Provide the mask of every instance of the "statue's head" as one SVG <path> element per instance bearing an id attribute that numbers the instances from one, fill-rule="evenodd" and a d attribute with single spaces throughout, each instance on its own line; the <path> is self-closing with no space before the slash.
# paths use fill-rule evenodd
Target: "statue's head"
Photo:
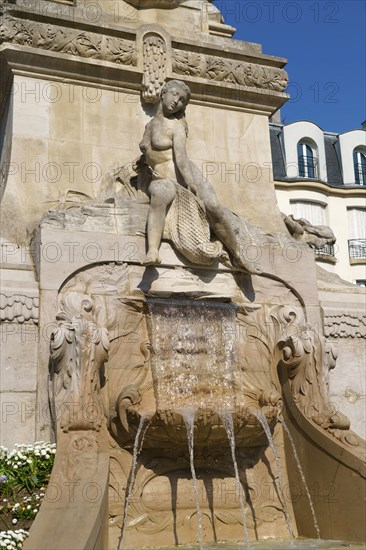
<path id="1" fill-rule="evenodd" d="M 175 114 L 179 112 L 184 112 L 186 107 L 189 102 L 191 97 L 191 93 L 190 89 L 183 81 L 175 80 L 171 80 L 166 83 L 163 87 L 161 93 L 161 97 L 163 108 L 164 114 Z"/>

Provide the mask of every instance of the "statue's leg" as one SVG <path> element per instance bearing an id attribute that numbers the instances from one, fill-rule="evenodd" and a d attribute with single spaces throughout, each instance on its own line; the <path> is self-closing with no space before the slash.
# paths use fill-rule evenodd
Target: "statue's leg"
<path id="1" fill-rule="evenodd" d="M 258 265 L 243 257 L 240 245 L 238 241 L 233 227 L 224 209 L 217 198 L 214 188 L 209 182 L 203 180 L 197 187 L 196 191 L 197 195 L 202 201 L 206 209 L 207 216 L 213 231 L 218 238 L 227 248 L 232 254 L 235 264 L 239 267 L 253 274 L 260 274 L 262 271 Z"/>
<path id="2" fill-rule="evenodd" d="M 146 256 L 143 265 L 153 265 L 160 264 L 159 249 L 164 229 L 166 215 L 167 209 L 172 202 L 176 193 L 176 189 L 174 183 L 169 180 L 155 180 L 151 182 L 149 189 L 150 197 L 150 203 L 147 224 L 148 248 Z"/>

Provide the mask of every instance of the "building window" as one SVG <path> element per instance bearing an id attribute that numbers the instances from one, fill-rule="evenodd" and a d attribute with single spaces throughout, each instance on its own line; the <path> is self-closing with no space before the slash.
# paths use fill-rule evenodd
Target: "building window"
<path id="1" fill-rule="evenodd" d="M 366 154 L 362 151 L 358 149 L 355 149 L 353 155 L 354 166 L 355 178 L 355 183 L 358 185 L 366 185 Z"/>
<path id="2" fill-rule="evenodd" d="M 309 201 L 291 201 L 291 210 L 295 220 L 305 220 L 314 226 L 325 226 L 325 207 L 321 204 Z M 335 263 L 335 247 L 331 244 L 327 244 L 320 248 L 315 248 L 316 259 L 322 261 L 326 261 L 331 263 Z"/>
<path id="3" fill-rule="evenodd" d="M 291 210 L 293 215 L 296 220 L 301 218 L 305 219 L 314 225 L 324 225 L 325 219 L 325 207 L 321 204 L 313 202 L 307 201 L 291 201 Z"/>
<path id="4" fill-rule="evenodd" d="M 349 257 L 351 261 L 355 263 L 359 262 L 363 263 L 366 259 L 366 209 L 360 208 L 352 208 L 348 210 L 349 232 Z"/>
<path id="5" fill-rule="evenodd" d="M 300 141 L 297 146 L 298 162 L 298 173 L 299 177 L 315 179 L 318 177 L 318 163 L 316 151 L 316 147 L 312 145 L 308 142 Z"/>

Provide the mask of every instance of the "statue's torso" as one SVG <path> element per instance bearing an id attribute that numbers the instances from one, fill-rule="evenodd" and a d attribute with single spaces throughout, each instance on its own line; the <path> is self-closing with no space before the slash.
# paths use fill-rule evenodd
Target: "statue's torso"
<path id="1" fill-rule="evenodd" d="M 146 125 L 143 139 L 140 144 L 140 149 L 145 155 L 146 160 L 149 166 L 153 169 L 155 176 L 164 179 L 177 180 L 175 164 L 173 158 L 173 141 L 174 127 L 178 122 L 177 120 L 155 117 Z"/>

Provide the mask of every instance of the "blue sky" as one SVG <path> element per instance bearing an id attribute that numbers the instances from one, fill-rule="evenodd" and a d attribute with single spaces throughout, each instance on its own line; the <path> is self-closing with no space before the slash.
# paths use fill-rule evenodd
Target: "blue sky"
<path id="1" fill-rule="evenodd" d="M 286 68 L 289 74 L 289 91 L 291 98 L 282 111 L 282 119 L 287 123 L 303 119 L 313 121 L 325 130 L 340 133 L 360 127 L 366 116 L 366 0 L 299 0 L 295 1 L 281 0 L 216 0 L 215 5 L 222 11 L 226 22 L 237 28 L 236 39 L 259 43 L 263 45 L 263 53 L 288 58 L 288 64 Z"/>

